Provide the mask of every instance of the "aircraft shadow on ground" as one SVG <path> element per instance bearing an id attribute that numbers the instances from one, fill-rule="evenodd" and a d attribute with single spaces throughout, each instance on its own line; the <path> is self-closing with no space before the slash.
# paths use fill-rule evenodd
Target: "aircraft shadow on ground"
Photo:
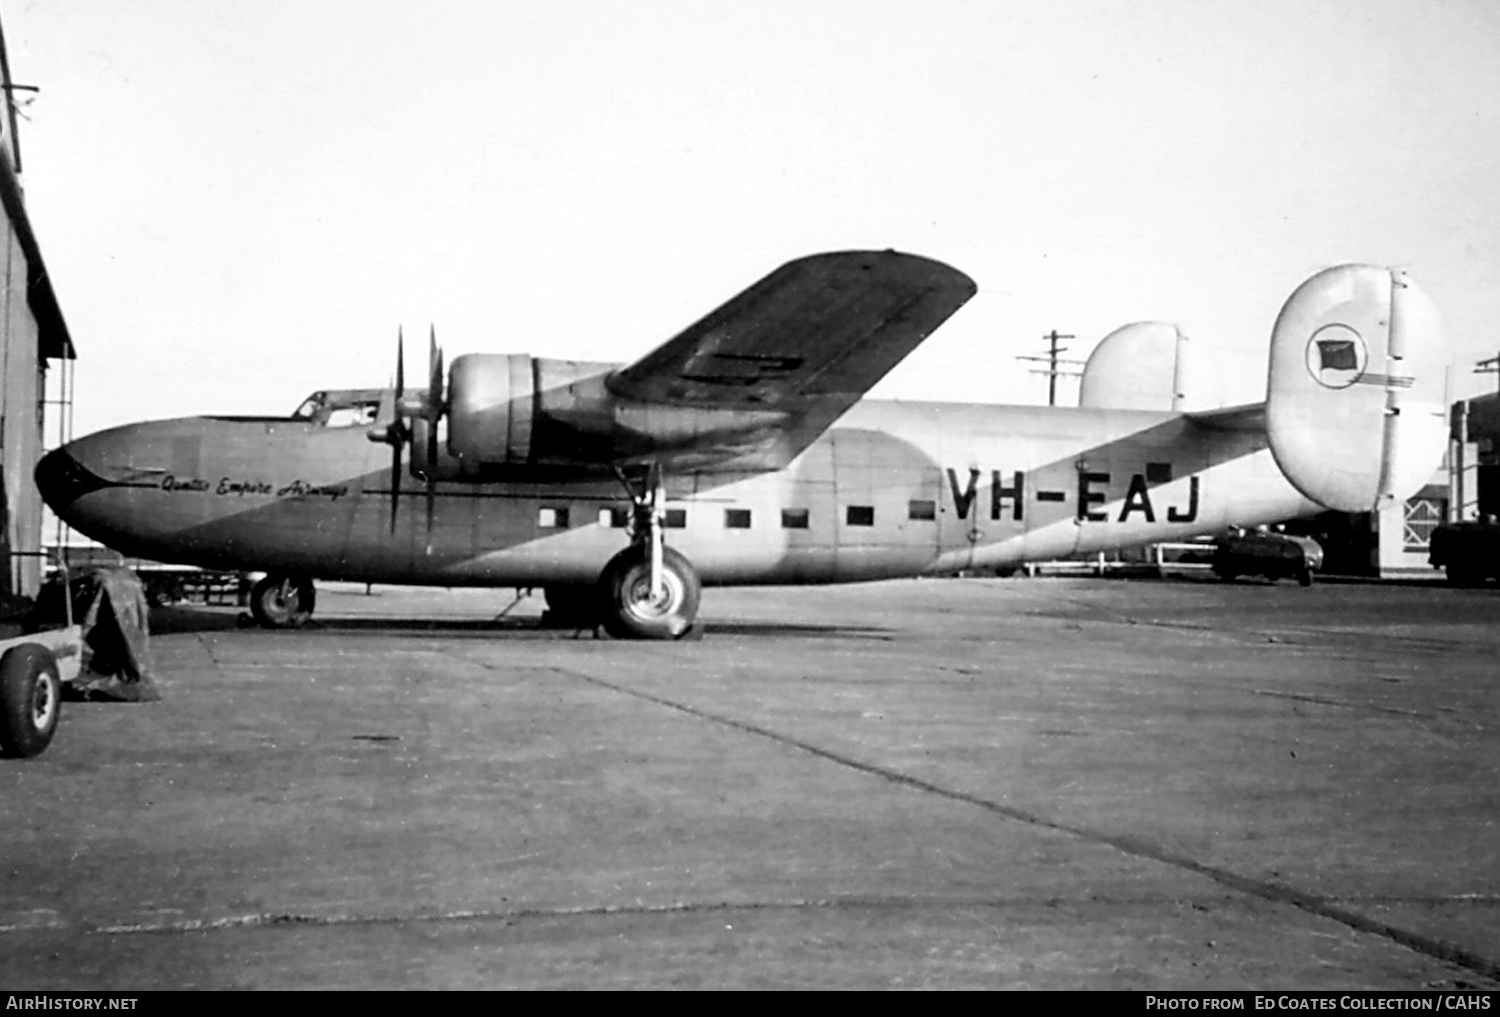
<path id="1" fill-rule="evenodd" d="M 535 617 L 512 618 L 352 617 L 313 618 L 300 632 L 385 633 L 446 633 L 562 640 L 595 638 L 594 630 L 544 625 Z M 879 627 L 710 619 L 703 624 L 706 636 L 834 638 L 892 638 L 893 631 Z M 149 629 L 154 636 L 243 629 L 250 632 L 293 637 L 298 633 L 274 633 L 263 630 L 250 621 L 247 612 L 224 610 L 203 610 L 176 606 L 152 609 Z"/>
<path id="2" fill-rule="evenodd" d="M 149 618 L 149 627 L 151 635 L 161 635 L 235 629 L 240 626 L 236 612 L 202 610 L 179 606 L 151 607 Z"/>
<path id="3" fill-rule="evenodd" d="M 382 618 L 334 618 L 311 620 L 303 631 L 318 631 L 355 633 L 426 632 L 464 633 L 557 640 L 610 638 L 600 630 L 545 625 L 535 618 L 507 619 L 450 619 L 386 617 Z M 703 623 L 703 636 L 837 638 L 890 638 L 892 634 L 889 630 L 864 626 L 848 626 L 726 620 L 722 622 L 711 619 Z"/>
<path id="4" fill-rule="evenodd" d="M 870 626 L 823 625 L 795 623 L 738 621 L 730 619 L 721 622 L 710 620 L 704 623 L 705 637 L 722 636 L 767 637 L 835 638 L 892 639 L 896 634 L 893 630 Z"/>

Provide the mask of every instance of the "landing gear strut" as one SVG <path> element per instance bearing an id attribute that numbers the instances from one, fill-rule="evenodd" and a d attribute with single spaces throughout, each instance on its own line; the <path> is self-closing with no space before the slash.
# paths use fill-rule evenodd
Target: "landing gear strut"
<path id="1" fill-rule="evenodd" d="M 307 622 L 313 613 L 316 598 L 313 584 L 306 578 L 273 573 L 260 580 L 252 589 L 250 596 L 250 607 L 255 620 L 265 628 L 299 628 Z"/>
<path id="2" fill-rule="evenodd" d="M 642 484 L 635 485 L 622 473 L 616 473 L 633 500 L 632 544 L 609 561 L 599 579 L 601 619 L 606 631 L 617 638 L 680 639 L 692 629 L 699 605 L 701 586 L 697 573 L 685 557 L 663 544 L 664 488 L 660 464 L 652 463 Z"/>

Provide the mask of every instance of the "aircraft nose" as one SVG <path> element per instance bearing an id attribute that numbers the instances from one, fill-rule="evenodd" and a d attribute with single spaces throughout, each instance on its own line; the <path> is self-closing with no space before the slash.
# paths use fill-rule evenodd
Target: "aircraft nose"
<path id="1" fill-rule="evenodd" d="M 74 453 L 77 442 L 53 450 L 42 457 L 35 470 L 35 481 L 44 501 L 61 517 L 67 518 L 67 508 L 86 494 L 111 486 L 108 482 L 83 465 Z"/>

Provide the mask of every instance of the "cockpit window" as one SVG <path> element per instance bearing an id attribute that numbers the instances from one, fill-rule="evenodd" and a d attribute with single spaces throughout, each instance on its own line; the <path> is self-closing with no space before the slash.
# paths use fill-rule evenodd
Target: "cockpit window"
<path id="1" fill-rule="evenodd" d="M 322 427 L 333 428 L 368 426 L 378 421 L 383 395 L 377 390 L 336 392 L 322 391 L 313 393 L 292 413 L 292 419 L 308 421 Z"/>
<path id="2" fill-rule="evenodd" d="M 373 424 L 378 417 L 379 406 L 378 402 L 329 409 L 322 425 L 329 428 L 359 426 Z"/>
<path id="3" fill-rule="evenodd" d="M 314 420 L 323 409 L 326 397 L 324 392 L 316 392 L 305 400 L 291 415 L 291 419 L 304 420 Z"/>

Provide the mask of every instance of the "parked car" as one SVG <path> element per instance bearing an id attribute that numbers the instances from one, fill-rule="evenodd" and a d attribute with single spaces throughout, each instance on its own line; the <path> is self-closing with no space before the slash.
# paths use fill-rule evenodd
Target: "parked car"
<path id="1" fill-rule="evenodd" d="M 1323 548 L 1314 539 L 1265 530 L 1243 531 L 1236 530 L 1219 538 L 1214 545 L 1213 570 L 1222 579 L 1228 581 L 1242 575 L 1260 575 L 1275 581 L 1283 577 L 1294 578 L 1304 587 L 1311 585 L 1314 573 L 1322 567 L 1324 556 Z"/>
<path id="2" fill-rule="evenodd" d="M 1432 530 L 1429 545 L 1429 562 L 1433 567 L 1444 568 L 1448 582 L 1457 586 L 1471 586 L 1480 585 L 1489 578 L 1500 577 L 1500 525 L 1492 515 L 1481 519 L 1441 525 Z"/>

